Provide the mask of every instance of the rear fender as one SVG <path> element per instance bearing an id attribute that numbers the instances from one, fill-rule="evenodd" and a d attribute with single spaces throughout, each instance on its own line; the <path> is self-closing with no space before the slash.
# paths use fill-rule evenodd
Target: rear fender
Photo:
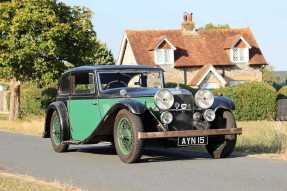
<path id="1" fill-rule="evenodd" d="M 70 138 L 70 127 L 68 118 L 68 114 L 66 106 L 62 101 L 57 101 L 52 103 L 48 106 L 48 107 L 46 111 L 45 123 L 44 130 L 42 137 L 45 138 L 49 138 L 50 136 L 50 128 L 51 118 L 54 111 L 56 111 L 58 114 L 60 118 L 61 127 L 62 135 L 62 140 L 65 141 L 69 140 Z"/>

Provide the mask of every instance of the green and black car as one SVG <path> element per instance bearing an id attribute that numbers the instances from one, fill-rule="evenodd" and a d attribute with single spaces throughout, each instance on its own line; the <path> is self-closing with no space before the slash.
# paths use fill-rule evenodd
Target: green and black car
<path id="1" fill-rule="evenodd" d="M 140 65 L 126 66 L 118 66 L 96 65 L 94 66 L 84 66 L 67 70 L 59 80 L 59 87 L 56 101 L 48 106 L 46 115 L 44 137 L 51 138 L 52 146 L 56 152 L 66 152 L 70 144 L 94 144 L 105 141 L 114 144 L 117 154 L 123 162 L 130 163 L 139 161 L 145 143 L 151 141 L 161 144 L 177 141 L 177 146 L 204 145 L 213 158 L 227 157 L 233 152 L 236 142 L 236 136 L 241 133 L 241 129 L 237 128 L 232 112 L 235 106 L 231 100 L 223 96 L 214 97 L 209 90 L 198 90 L 194 96 L 189 90 L 178 88 L 165 88 L 163 70 L 158 67 Z"/>

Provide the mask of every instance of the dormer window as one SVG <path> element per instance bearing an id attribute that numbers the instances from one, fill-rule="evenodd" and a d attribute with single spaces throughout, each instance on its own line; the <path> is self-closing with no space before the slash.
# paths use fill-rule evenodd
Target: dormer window
<path id="1" fill-rule="evenodd" d="M 245 39 L 240 35 L 236 35 L 231 37 L 230 37 L 226 40 L 225 45 L 226 48 L 230 49 L 230 59 L 232 63 L 240 64 L 241 63 L 248 63 L 249 61 L 249 49 L 251 49 L 251 47 Z"/>
<path id="2" fill-rule="evenodd" d="M 162 38 L 161 38 L 154 49 L 154 60 L 155 64 L 162 65 L 173 65 L 175 60 L 174 59 L 174 51 L 177 49 L 164 37 Z"/>
<path id="3" fill-rule="evenodd" d="M 156 64 L 160 65 L 167 64 L 174 64 L 174 50 L 172 49 L 156 49 L 155 52 L 155 60 Z"/>
<path id="4" fill-rule="evenodd" d="M 249 60 L 249 49 L 247 48 L 234 48 L 230 51 L 232 52 L 231 59 L 233 63 L 247 63 Z"/>

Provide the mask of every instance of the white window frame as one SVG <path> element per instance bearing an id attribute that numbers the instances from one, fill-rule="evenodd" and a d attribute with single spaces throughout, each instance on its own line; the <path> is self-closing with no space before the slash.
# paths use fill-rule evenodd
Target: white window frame
<path id="1" fill-rule="evenodd" d="M 249 61 L 249 48 L 237 48 L 235 47 L 231 49 L 230 53 L 231 61 L 234 63 L 248 63 Z M 235 57 L 235 56 L 234 52 L 238 50 L 240 52 L 236 53 L 238 54 L 238 60 L 234 59 Z"/>
<path id="2" fill-rule="evenodd" d="M 220 88 L 220 85 L 218 83 L 212 82 L 206 82 L 202 84 L 200 88 L 210 90 L 216 89 Z"/>
<path id="3" fill-rule="evenodd" d="M 174 50 L 172 49 L 167 49 L 161 48 L 163 49 L 155 49 L 154 52 L 154 60 L 157 65 L 174 65 Z M 160 56 L 163 56 L 161 59 Z M 163 55 L 160 55 L 161 54 Z"/>

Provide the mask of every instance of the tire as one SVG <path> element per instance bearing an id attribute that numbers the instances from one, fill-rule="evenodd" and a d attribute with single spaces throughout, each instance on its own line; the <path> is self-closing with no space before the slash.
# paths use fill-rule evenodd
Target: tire
<path id="1" fill-rule="evenodd" d="M 62 143 L 63 131 L 62 131 L 63 129 L 59 115 L 57 111 L 53 111 L 52 116 L 51 114 L 50 127 L 50 135 L 52 146 L 55 152 L 61 153 L 62 152 L 66 152 L 68 149 L 69 145 L 67 144 Z"/>
<path id="2" fill-rule="evenodd" d="M 223 135 L 219 136 L 209 136 L 208 145 L 207 143 L 206 148 L 208 152 L 212 157 L 216 159 L 221 158 L 225 158 L 231 155 L 231 154 L 234 150 L 236 144 L 237 136 L 238 135 Z M 227 129 L 236 128 L 236 122 L 232 113 L 233 112 L 227 111 L 223 111 L 217 118 L 212 127 L 214 129 L 225 128 Z"/>
<path id="3" fill-rule="evenodd" d="M 143 124 L 141 118 L 138 116 L 129 112 L 128 110 L 124 109 L 119 111 L 116 117 L 114 125 L 114 142 L 116 150 L 117 153 L 120 159 L 125 163 L 131 163 L 138 162 L 141 156 L 142 156 L 143 142 L 142 140 L 138 139 L 138 132 L 142 132 L 143 130 Z"/>

